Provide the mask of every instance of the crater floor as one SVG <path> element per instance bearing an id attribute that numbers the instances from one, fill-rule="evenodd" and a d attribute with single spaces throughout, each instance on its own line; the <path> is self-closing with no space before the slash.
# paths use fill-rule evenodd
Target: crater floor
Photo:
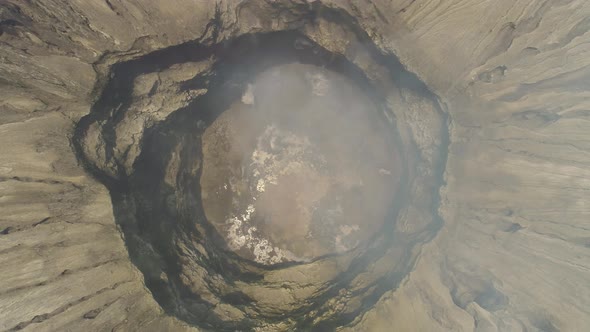
<path id="1" fill-rule="evenodd" d="M 225 240 L 228 248 L 242 256 L 262 264 L 271 264 L 292 261 L 308 261 L 319 256 L 347 251 L 368 240 L 382 226 L 399 178 L 398 155 L 389 130 L 383 123 L 376 107 L 360 88 L 343 76 L 312 65 L 290 64 L 270 69 L 260 74 L 248 88 L 242 98 L 216 119 L 203 135 L 203 168 L 200 182 L 205 214 Z"/>

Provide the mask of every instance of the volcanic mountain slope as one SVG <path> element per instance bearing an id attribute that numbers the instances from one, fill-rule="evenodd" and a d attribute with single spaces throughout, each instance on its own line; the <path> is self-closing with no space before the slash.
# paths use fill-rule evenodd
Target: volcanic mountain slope
<path id="1" fill-rule="evenodd" d="M 252 0 L 202 1 L 116 1 L 7 0 L 0 3 L 0 257 L 0 330 L 174 331 L 224 328 L 287 330 L 294 326 L 339 328 L 349 331 L 583 331 L 590 323 L 590 208 L 588 204 L 590 185 L 589 93 L 590 67 L 590 3 L 584 0 L 536 1 L 513 0 L 275 1 Z M 376 87 L 374 99 L 390 110 L 402 142 L 414 144 L 399 146 L 402 156 L 415 158 L 404 179 L 414 179 L 404 187 L 405 197 L 420 197 L 400 209 L 391 233 L 404 234 L 395 245 L 379 239 L 375 248 L 358 249 L 366 264 L 354 265 L 355 251 L 309 264 L 269 268 L 246 261 L 215 244 L 222 238 L 200 243 L 195 235 L 214 231 L 210 229 L 167 228 L 167 224 L 141 224 L 164 215 L 140 209 L 145 206 L 182 207 L 191 191 L 181 185 L 199 174 L 200 157 L 179 148 L 197 139 L 200 122 L 179 112 L 209 98 L 233 57 L 223 49 L 246 50 L 265 40 L 252 37 L 284 32 L 293 33 L 292 52 L 318 65 L 354 74 Z M 245 79 L 236 77 L 235 100 L 249 101 Z M 173 259 L 174 268 L 167 265 L 173 252 L 190 252 L 205 258 Z M 228 280 L 219 280 L 212 271 L 229 262 L 241 262 L 219 274 Z M 346 267 L 345 280 L 336 280 L 334 266 Z M 173 137 L 174 127 L 195 135 L 188 138 Z M 173 240 L 160 249 L 156 233 Z M 145 179 L 156 173 L 163 176 L 147 186 Z M 307 267 L 305 274 L 283 272 Z M 293 321 L 275 318 L 289 312 Z M 143 169 L 146 160 L 161 161 Z M 207 312 L 211 320 L 192 315 Z M 148 159 L 164 150 L 161 159 Z"/>

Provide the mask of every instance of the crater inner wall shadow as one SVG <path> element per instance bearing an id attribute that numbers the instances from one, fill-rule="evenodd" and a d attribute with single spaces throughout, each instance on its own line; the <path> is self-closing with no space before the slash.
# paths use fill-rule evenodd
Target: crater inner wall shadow
<path id="1" fill-rule="evenodd" d="M 111 194 L 116 222 L 121 227 L 131 259 L 144 275 L 147 286 L 165 311 L 195 325 L 218 329 L 248 329 L 266 324 L 277 324 L 284 320 L 284 313 L 299 328 L 329 329 L 347 324 L 374 305 L 383 293 L 395 287 L 411 269 L 413 254 L 411 248 L 437 232 L 435 227 L 410 238 L 396 238 L 395 222 L 398 212 L 407 202 L 409 184 L 407 163 L 402 165 L 402 179 L 398 188 L 397 200 L 392 203 L 387 222 L 371 240 L 371 245 L 360 250 L 353 250 L 344 254 L 326 255 L 313 260 L 310 264 L 342 262 L 348 266 L 340 275 L 319 285 L 314 293 L 295 306 L 291 305 L 277 311 L 263 309 L 260 302 L 245 293 L 243 283 L 251 287 L 290 287 L 288 282 L 270 282 L 265 279 L 266 274 L 284 270 L 295 269 L 306 264 L 294 262 L 265 266 L 243 258 L 223 248 L 224 238 L 207 222 L 203 211 L 199 179 L 202 161 L 201 138 L 204 129 L 244 93 L 247 85 L 257 73 L 271 67 L 295 62 L 314 65 L 343 74 L 354 82 L 385 112 L 387 108 L 385 97 L 360 68 L 350 62 L 342 55 L 332 53 L 297 31 L 277 32 L 245 35 L 230 41 L 208 46 L 189 43 L 154 52 L 135 60 L 113 65 L 111 78 L 90 114 L 80 121 L 73 140 L 77 155 L 88 171 L 109 188 Z M 135 78 L 143 74 L 163 70 L 177 63 L 204 60 L 214 55 L 217 60 L 210 70 L 182 83 L 181 90 L 208 89 L 206 94 L 196 98 L 187 106 L 177 110 L 164 120 L 145 130 L 141 142 L 141 153 L 134 164 L 132 174 L 126 174 L 122 164 L 112 155 L 117 141 L 115 127 L 125 116 L 125 111 L 130 105 Z M 84 153 L 84 139 L 91 124 L 102 122 L 102 136 L 107 160 L 115 162 L 115 178 L 102 170 L 105 164 L 98 164 Z M 347 289 L 375 264 L 393 263 L 392 269 L 357 289 Z M 360 304 L 347 312 L 334 311 L 327 303 L 345 294 L 350 298 L 360 298 Z M 228 319 L 217 313 L 212 299 L 231 305 L 242 313 L 239 319 Z M 176 187 L 164 182 L 170 163 L 176 157 L 179 162 Z M 191 281 L 190 274 L 206 273 L 203 277 Z M 401 139 L 392 126 L 396 144 L 402 144 Z M 386 57 L 378 54 L 379 62 L 384 62 Z M 179 156 L 172 152 L 180 146 Z M 203 287 L 207 290 L 203 294 L 197 290 Z M 382 121 L 388 121 L 381 111 Z M 420 82 L 409 85 L 421 87 Z M 402 69 L 394 66 L 397 74 Z"/>

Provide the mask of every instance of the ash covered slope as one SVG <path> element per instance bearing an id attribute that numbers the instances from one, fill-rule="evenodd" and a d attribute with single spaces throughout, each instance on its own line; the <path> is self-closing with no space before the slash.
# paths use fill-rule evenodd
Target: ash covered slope
<path id="1" fill-rule="evenodd" d="M 394 53 L 443 100 L 452 119 L 450 146 L 440 213 L 445 223 L 437 237 L 424 247 L 415 268 L 398 289 L 386 294 L 353 330 L 525 330 L 579 330 L 590 325 L 587 300 L 590 296 L 590 212 L 587 206 L 589 183 L 588 131 L 589 23 L 590 5 L 585 1 L 414 1 L 346 1 L 322 1 L 353 15 L 384 52 Z M 172 330 L 191 329 L 178 320 L 165 316 L 143 284 L 142 275 L 132 266 L 113 219 L 108 190 L 89 177 L 77 163 L 69 143 L 76 122 L 89 111 L 112 64 L 190 40 L 213 41 L 253 31 L 267 31 L 286 27 L 289 17 L 265 17 L 263 1 L 103 1 L 7 1 L 0 3 L 0 105 L 0 136 L 3 144 L 0 150 L 0 231 L 0 313 L 0 329 L 22 328 L 34 330 L 134 330 Z M 338 32 L 326 30 L 320 38 L 328 39 Z"/>

